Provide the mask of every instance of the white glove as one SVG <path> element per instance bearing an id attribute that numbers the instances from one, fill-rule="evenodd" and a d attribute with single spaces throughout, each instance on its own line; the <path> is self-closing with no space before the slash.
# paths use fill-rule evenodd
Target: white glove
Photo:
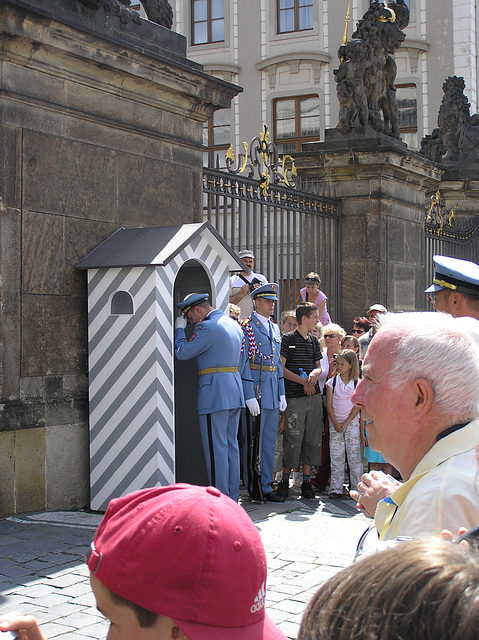
<path id="1" fill-rule="evenodd" d="M 187 319 L 181 315 L 177 317 L 175 321 L 175 329 L 185 329 L 187 325 Z"/>
<path id="2" fill-rule="evenodd" d="M 260 414 L 260 407 L 257 398 L 253 398 L 245 401 L 246 406 L 249 410 L 252 416 L 256 416 Z"/>
<path id="3" fill-rule="evenodd" d="M 287 403 L 286 398 L 284 395 L 281 395 L 280 398 L 279 410 L 280 412 L 284 412 L 285 411 L 287 407 Z"/>

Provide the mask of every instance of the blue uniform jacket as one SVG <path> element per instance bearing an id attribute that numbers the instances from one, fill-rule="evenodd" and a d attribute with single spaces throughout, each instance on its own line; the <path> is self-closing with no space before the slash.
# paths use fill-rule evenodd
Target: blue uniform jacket
<path id="1" fill-rule="evenodd" d="M 272 358 L 262 359 L 257 353 L 250 354 L 250 363 L 257 365 L 273 366 L 278 367 L 276 372 L 261 370 L 261 406 L 265 409 L 278 409 L 280 401 L 280 396 L 285 394 L 282 363 L 280 358 L 281 336 L 278 325 L 273 322 L 269 321 L 269 325 L 271 329 L 271 335 L 263 324 L 258 318 L 256 312 L 253 312 L 249 321 L 249 325 L 252 329 L 258 350 L 265 356 L 272 356 Z M 259 384 L 260 378 L 260 369 L 252 369 L 251 372 L 255 387 Z M 245 351 L 248 355 L 249 345 L 249 339 L 245 324 L 248 320 L 247 318 L 243 323 L 243 330 L 245 333 Z"/>
<path id="2" fill-rule="evenodd" d="M 195 325 L 193 337 L 187 342 L 184 329 L 175 329 L 175 353 L 179 360 L 188 360 L 196 357 L 199 370 L 215 367 L 238 367 L 238 372 L 218 372 L 201 375 L 199 379 L 198 402 L 198 411 L 200 415 L 228 409 L 242 408 L 244 404 L 244 397 L 242 375 L 246 377 L 246 381 L 250 380 L 249 368 L 245 352 L 241 352 L 243 336 L 239 324 L 224 314 L 221 310 L 215 309 L 201 322 Z M 255 396 L 251 391 L 245 396 L 249 399 Z"/>

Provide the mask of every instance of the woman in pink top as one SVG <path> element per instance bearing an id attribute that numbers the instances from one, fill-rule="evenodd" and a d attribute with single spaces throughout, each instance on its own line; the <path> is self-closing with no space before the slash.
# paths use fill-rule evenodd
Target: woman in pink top
<path id="1" fill-rule="evenodd" d="M 320 290 L 321 282 L 319 274 L 312 272 L 305 276 L 305 287 L 300 290 L 300 295 L 303 301 L 315 303 L 318 308 L 321 324 L 324 326 L 330 323 L 331 319 L 327 310 L 327 296 Z"/>

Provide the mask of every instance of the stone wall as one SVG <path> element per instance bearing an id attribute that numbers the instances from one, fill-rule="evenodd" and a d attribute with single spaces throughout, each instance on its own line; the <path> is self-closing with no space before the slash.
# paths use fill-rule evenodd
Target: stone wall
<path id="1" fill-rule="evenodd" d="M 74 270 L 77 262 L 119 227 L 158 226 L 201 221 L 202 183 L 202 123 L 218 108 L 227 107 L 239 88 L 205 74 L 201 66 L 186 59 L 185 38 L 146 21 L 124 23 L 110 13 L 89 9 L 72 0 L 0 0 L 1 47 L 0 54 L 0 302 L 0 514 L 35 510 L 74 508 L 88 505 L 88 458 L 87 302 L 85 273 Z"/>

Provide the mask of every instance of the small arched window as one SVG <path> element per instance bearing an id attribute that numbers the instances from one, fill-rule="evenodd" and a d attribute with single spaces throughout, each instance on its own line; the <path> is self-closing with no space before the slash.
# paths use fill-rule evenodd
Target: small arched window
<path id="1" fill-rule="evenodd" d="M 110 315 L 133 315 L 134 311 L 133 301 L 132 297 L 128 292 L 124 291 L 118 291 L 112 296 L 111 301 L 111 306 Z"/>

